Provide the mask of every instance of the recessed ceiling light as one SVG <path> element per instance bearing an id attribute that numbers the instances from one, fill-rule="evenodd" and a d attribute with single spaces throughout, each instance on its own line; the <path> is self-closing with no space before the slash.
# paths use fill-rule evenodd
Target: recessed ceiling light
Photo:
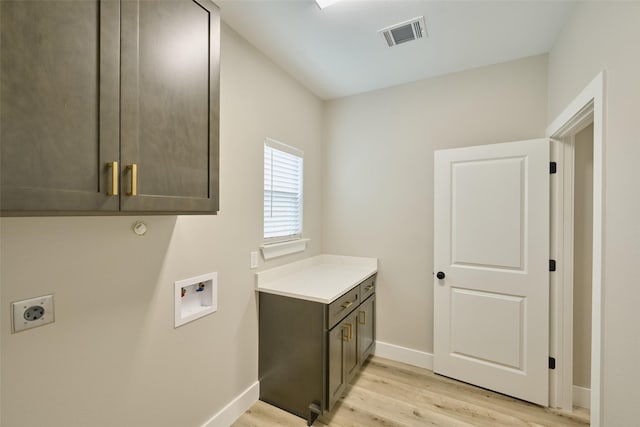
<path id="1" fill-rule="evenodd" d="M 341 0 L 315 0 L 315 1 L 320 9 L 324 9 L 324 8 L 332 5 L 340 1 Z"/>

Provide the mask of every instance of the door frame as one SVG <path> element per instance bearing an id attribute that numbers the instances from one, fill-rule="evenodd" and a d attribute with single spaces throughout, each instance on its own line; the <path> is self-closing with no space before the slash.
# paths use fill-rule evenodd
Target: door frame
<path id="1" fill-rule="evenodd" d="M 573 149 L 573 136 L 593 122 L 593 222 L 592 291 L 591 360 L 591 426 L 598 427 L 602 426 L 602 326 L 604 275 L 604 216 L 605 212 L 604 173 L 605 137 L 605 71 L 601 71 L 546 129 L 546 136 L 553 139 L 552 152 L 562 169 L 552 184 L 552 206 L 551 215 L 556 227 L 552 228 L 552 240 L 550 252 L 558 261 L 560 274 L 551 275 L 550 284 L 552 288 L 550 312 L 551 329 L 550 334 L 550 353 L 556 357 L 556 370 L 550 371 L 550 406 L 572 410 L 573 364 L 572 356 L 573 330 Z"/>

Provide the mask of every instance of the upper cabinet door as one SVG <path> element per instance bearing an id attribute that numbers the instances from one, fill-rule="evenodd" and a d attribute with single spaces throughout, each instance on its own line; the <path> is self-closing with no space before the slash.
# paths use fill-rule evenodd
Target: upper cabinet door
<path id="1" fill-rule="evenodd" d="M 208 0 L 142 0 L 122 2 L 121 85 L 121 138 L 122 184 L 121 211 L 150 212 L 210 213 L 218 211 L 219 65 L 219 13 L 217 7 Z"/>
<path id="2" fill-rule="evenodd" d="M 0 186 L 0 205 L 3 215 L 23 215 L 42 214 L 47 211 L 101 212 L 118 211 L 120 199 L 112 186 L 117 183 L 118 174 L 112 171 L 111 162 L 118 161 L 119 125 L 119 24 L 120 6 L 118 2 L 49 0 L 45 1 L 15 1 L 1 0 L 0 50 L 0 145 L 1 149 Z"/>

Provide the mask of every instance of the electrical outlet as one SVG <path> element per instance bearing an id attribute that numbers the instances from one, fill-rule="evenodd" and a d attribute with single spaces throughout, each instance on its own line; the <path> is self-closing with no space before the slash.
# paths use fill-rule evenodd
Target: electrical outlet
<path id="1" fill-rule="evenodd" d="M 46 295 L 44 296 L 13 302 L 12 305 L 13 333 L 55 322 L 54 313 L 53 295 Z"/>
<path id="2" fill-rule="evenodd" d="M 257 268 L 258 266 L 258 252 L 256 251 L 250 253 L 250 268 L 253 269 Z"/>

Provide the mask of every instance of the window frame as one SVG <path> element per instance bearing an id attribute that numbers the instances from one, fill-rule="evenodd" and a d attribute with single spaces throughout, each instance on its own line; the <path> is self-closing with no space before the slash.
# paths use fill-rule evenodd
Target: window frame
<path id="1" fill-rule="evenodd" d="M 263 146 L 263 220 L 262 236 L 264 247 L 273 246 L 277 245 L 281 246 L 286 243 L 291 242 L 295 243 L 303 240 L 304 221 L 304 151 L 271 138 L 265 138 Z M 264 200 L 266 195 L 265 184 L 265 169 L 264 165 L 266 160 L 266 152 L 267 148 L 289 154 L 298 157 L 300 161 L 299 180 L 298 184 L 299 192 L 299 233 L 280 236 L 265 237 L 265 231 L 266 213 L 264 207 Z"/>

